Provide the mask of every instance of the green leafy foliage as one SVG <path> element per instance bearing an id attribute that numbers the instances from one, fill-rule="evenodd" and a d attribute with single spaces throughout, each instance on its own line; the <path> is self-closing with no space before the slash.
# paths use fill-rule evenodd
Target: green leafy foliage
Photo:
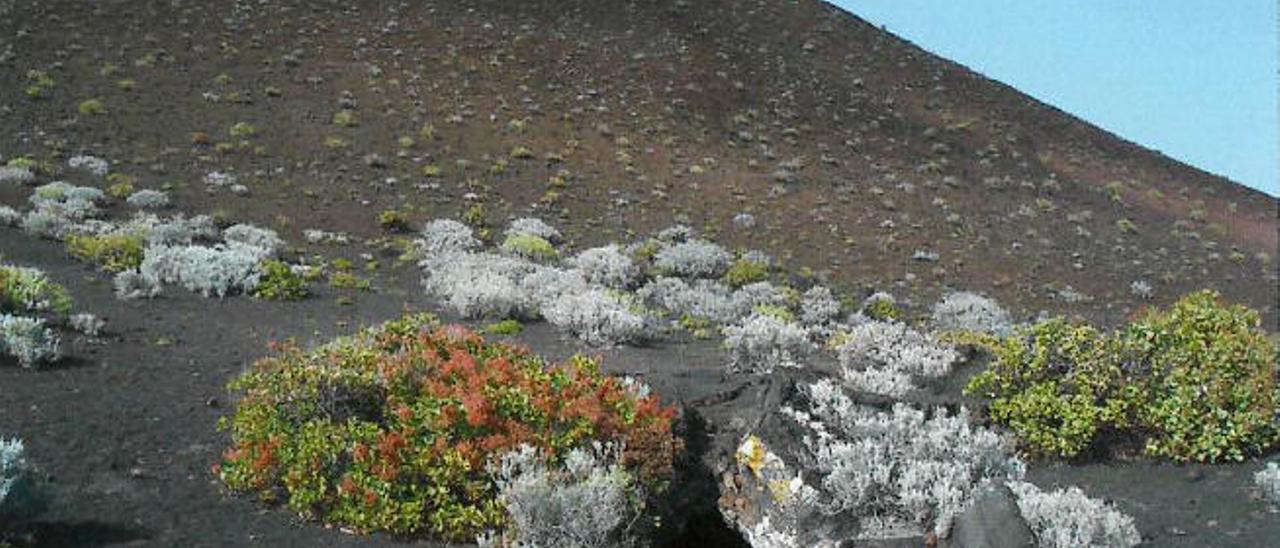
<path id="1" fill-rule="evenodd" d="M 513 336 L 521 333 L 523 329 L 523 325 L 518 321 L 514 319 L 506 319 L 486 326 L 484 331 L 488 334 Z"/>
<path id="2" fill-rule="evenodd" d="M 262 262 L 262 274 L 258 284 L 253 291 L 253 295 L 258 298 L 268 300 L 300 300 L 306 298 L 309 293 L 306 282 L 303 277 L 293 271 L 288 264 L 277 260 L 267 260 Z"/>
<path id="3" fill-rule="evenodd" d="M 68 237 L 64 243 L 69 254 L 81 260 L 94 263 L 106 271 L 114 273 L 136 268 L 142 263 L 144 256 L 144 241 L 141 235 L 133 234 L 105 234 L 101 235 L 77 234 Z"/>
<path id="4" fill-rule="evenodd" d="M 1260 328 L 1259 314 L 1239 305 L 1225 306 L 1216 292 L 1204 291 L 1186 296 L 1166 311 L 1155 310 L 1112 335 L 1088 326 L 1055 319 L 1019 329 L 1009 338 L 980 337 L 969 341 L 989 350 L 995 356 L 990 367 L 973 378 L 965 391 L 990 398 L 989 413 L 994 420 L 1011 428 L 1033 454 L 1073 458 L 1116 435 L 1144 440 L 1147 454 L 1179 461 L 1237 461 L 1275 446 L 1280 439 L 1274 419 L 1277 411 L 1276 348 Z"/>
<path id="5" fill-rule="evenodd" d="M 556 259 L 559 254 L 550 242 L 544 238 L 535 235 L 518 233 L 509 235 L 502 244 L 503 250 L 528 259 L 538 261 L 548 261 Z"/>
<path id="6" fill-rule="evenodd" d="M 764 281 L 768 279 L 768 265 L 760 262 L 754 261 L 744 258 L 740 258 L 731 264 L 724 276 L 724 281 L 732 287 L 736 289 L 752 283 Z"/>
<path id="7" fill-rule="evenodd" d="M 8 313 L 23 314 L 37 312 L 51 312 L 62 318 L 68 317 L 74 304 L 70 292 L 63 286 L 53 281 L 43 272 L 32 268 L 26 268 L 0 264 L 0 313 Z"/>
<path id="8" fill-rule="evenodd" d="M 880 321 L 885 321 L 900 320 L 903 316 L 902 312 L 896 305 L 892 299 L 885 298 L 871 299 L 865 306 L 863 313 L 869 318 Z"/>
<path id="9" fill-rule="evenodd" d="M 308 352 L 286 343 L 229 386 L 242 395 L 234 415 L 220 420 L 220 428 L 231 431 L 232 442 L 214 471 L 232 490 L 258 493 L 263 500 L 283 502 L 304 517 L 347 525 L 362 531 L 383 530 L 406 535 L 433 534 L 448 540 L 470 540 L 479 532 L 503 527 L 508 517 L 485 465 L 525 444 L 537 448 L 553 465 L 574 449 L 599 441 L 625 447 L 620 462 L 640 483 L 660 490 L 673 473 L 673 459 L 680 446 L 671 431 L 674 409 L 662 406 L 656 397 L 631 390 L 621 380 L 600 374 L 597 362 L 580 356 L 552 366 L 522 349 L 489 342 L 460 326 L 439 326 L 431 316 L 421 314 L 394 321 Z"/>

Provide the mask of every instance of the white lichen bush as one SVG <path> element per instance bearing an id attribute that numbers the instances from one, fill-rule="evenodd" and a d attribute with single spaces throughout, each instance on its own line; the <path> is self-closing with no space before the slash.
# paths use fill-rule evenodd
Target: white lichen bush
<path id="1" fill-rule="evenodd" d="M 76 223 L 57 209 L 40 207 L 27 212 L 20 223 L 22 230 L 33 236 L 50 239 L 60 240 L 73 233 Z"/>
<path id="2" fill-rule="evenodd" d="M 986 429 L 971 426 L 968 412 L 963 406 L 955 416 L 940 408 L 928 413 L 904 403 L 895 404 L 889 413 L 854 403 L 839 384 L 826 380 L 800 387 L 807 401 L 807 409 L 784 408 L 782 412 L 809 430 L 804 439 L 813 470 L 819 475 L 820 499 L 826 513 L 844 513 L 859 519 L 865 537 L 877 537 L 904 526 L 916 528 L 917 534 L 927 528 L 945 539 L 955 517 L 963 510 L 980 481 L 991 478 L 1018 480 L 1025 474 L 1025 464 L 1011 455 L 1012 441 Z"/>
<path id="3" fill-rule="evenodd" d="M 745 372 L 753 374 L 766 375 L 778 367 L 799 367 L 801 359 L 812 350 L 805 330 L 798 325 L 767 314 L 754 313 L 741 323 L 723 328 L 724 346 L 728 353 L 728 369 L 732 372 Z"/>
<path id="4" fill-rule="evenodd" d="M 533 548 L 603 548 L 631 545 L 628 528 L 643 511 L 643 493 L 618 461 L 618 451 L 611 447 L 598 445 L 592 449 L 573 449 L 566 456 L 562 465 L 553 467 L 533 447 L 523 445 L 488 468 L 498 491 L 498 499 L 510 517 L 510 526 L 502 535 L 503 545 Z M 481 539 L 481 545 L 493 544 L 493 539 Z"/>
<path id="5" fill-rule="evenodd" d="M 1076 487 L 1045 492 L 1032 484 L 1020 481 L 1013 481 L 1008 484 L 1015 495 L 1019 509 L 1038 540 L 1038 545 L 1043 548 L 1123 548 L 1138 545 L 1142 540 L 1132 518 L 1103 501 L 1089 497 Z"/>
<path id="6" fill-rule="evenodd" d="M 72 329 L 85 335 L 92 338 L 96 338 L 100 333 L 105 324 L 105 320 L 89 313 L 79 313 L 69 316 L 69 324 Z"/>
<path id="7" fill-rule="evenodd" d="M 799 319 L 801 324 L 807 327 L 817 327 L 828 326 L 837 321 L 840 313 L 840 304 L 828 288 L 821 286 L 814 286 L 801 296 Z"/>
<path id="8" fill-rule="evenodd" d="M 937 378 L 948 374 L 959 356 L 952 347 L 939 343 L 929 336 L 899 322 L 867 321 L 851 328 L 837 350 L 843 378 L 851 386 L 857 389 L 882 395 L 898 397 L 911 390 L 911 377 Z"/>
<path id="9" fill-rule="evenodd" d="M 653 237 L 660 241 L 673 244 L 681 243 L 692 240 L 696 235 L 695 230 L 688 226 L 683 224 L 677 224 L 660 231 Z"/>
<path id="10" fill-rule="evenodd" d="M 636 281 L 640 272 L 630 257 L 623 252 L 616 244 L 600 247 L 590 248 L 569 259 L 569 264 L 579 271 L 583 277 L 590 283 L 618 289 L 624 289 L 629 287 Z"/>
<path id="11" fill-rule="evenodd" d="M 12 227 L 17 226 L 22 222 L 23 214 L 9 206 L 0 206 L 0 227 Z"/>
<path id="12" fill-rule="evenodd" d="M 236 184 L 237 178 L 232 174 L 214 171 L 208 173 L 204 176 L 203 181 L 206 185 L 212 188 L 219 188 L 231 186 Z"/>
<path id="13" fill-rule="evenodd" d="M 947 331 L 971 331 L 991 334 L 1002 337 L 1007 336 L 1012 330 L 1013 325 L 1009 313 L 995 301 L 979 294 L 968 292 L 956 292 L 948 295 L 934 306 L 932 313 L 932 320 L 937 329 Z"/>
<path id="14" fill-rule="evenodd" d="M 170 201 L 168 194 L 164 192 L 150 189 L 142 189 L 131 194 L 126 200 L 130 206 L 141 209 L 161 209 L 169 207 Z"/>
<path id="15" fill-rule="evenodd" d="M 58 361 L 60 357 L 60 341 L 56 332 L 46 326 L 43 319 L 7 314 L 0 314 L 0 353 L 14 357 L 22 368 L 31 368 Z"/>
<path id="16" fill-rule="evenodd" d="M 142 276 L 155 279 L 161 282 L 180 285 L 189 291 L 198 292 L 207 297 L 214 295 L 222 297 L 237 291 L 247 293 L 257 287 L 261 274 L 258 255 L 249 250 L 250 246 L 221 246 L 207 247 L 191 245 L 187 246 L 152 246 L 147 248 L 144 259 L 139 269 Z"/>
<path id="17" fill-rule="evenodd" d="M 1260 489 L 1264 499 L 1268 501 L 1273 505 L 1280 506 L 1280 465 L 1276 462 L 1269 462 L 1265 467 L 1254 475 L 1254 483 Z"/>
<path id="18" fill-rule="evenodd" d="M 559 231 L 538 218 L 527 217 L 514 220 L 503 234 L 508 237 L 515 235 L 526 235 L 533 236 L 544 239 L 553 244 L 558 243 L 562 241 L 562 236 Z"/>
<path id="19" fill-rule="evenodd" d="M 672 245 L 659 250 L 654 257 L 654 267 L 664 275 L 688 278 L 717 278 L 724 274 L 732 259 L 732 255 L 718 245 L 704 240 L 691 240 Z"/>
<path id="20" fill-rule="evenodd" d="M 121 300 L 148 299 L 154 298 L 162 292 L 162 286 L 160 280 L 150 273 L 144 273 L 138 270 L 131 269 L 117 273 L 113 279 L 113 286 L 116 297 Z"/>
<path id="21" fill-rule="evenodd" d="M 219 238 L 221 233 L 211 217 L 204 215 L 198 215 L 187 219 L 183 215 L 179 214 L 167 220 L 156 222 L 147 229 L 147 241 L 150 246 L 172 246 L 189 245 L 198 241 L 213 241 Z"/>
<path id="22" fill-rule="evenodd" d="M 1135 297 L 1142 300 L 1151 300 L 1154 296 L 1154 289 L 1150 284 L 1144 280 L 1136 280 L 1130 283 L 1130 292 Z"/>
<path id="23" fill-rule="evenodd" d="M 745 285 L 732 293 L 736 317 L 744 317 L 748 316 L 759 307 L 766 306 L 786 308 L 787 304 L 787 294 L 780 288 L 767 281 L 762 281 Z"/>
<path id="24" fill-rule="evenodd" d="M 438 299 L 461 316 L 468 318 L 496 317 L 501 318 L 520 316 L 529 301 L 520 290 L 520 281 L 535 270 L 536 265 L 522 259 L 489 253 L 454 253 L 433 254 L 419 264 L 425 274 L 423 282 L 426 292 Z"/>
<path id="25" fill-rule="evenodd" d="M 738 317 L 738 307 L 733 297 L 733 291 L 726 285 L 716 280 L 695 280 L 691 283 L 672 277 L 658 277 L 641 287 L 636 294 L 639 299 L 647 305 L 667 311 L 676 317 L 687 315 L 692 317 L 701 318 L 720 324 L 730 323 Z"/>
<path id="26" fill-rule="evenodd" d="M 35 174 L 27 168 L 14 166 L 0 166 L 0 183 L 16 184 L 23 185 L 30 184 L 35 181 Z"/>
<path id="27" fill-rule="evenodd" d="M 472 251 L 480 247 L 480 241 L 473 236 L 473 230 L 468 226 L 458 221 L 447 219 L 437 219 L 428 223 L 422 231 L 422 238 L 417 241 L 421 252 L 428 257 L 441 254 Z"/>
<path id="28" fill-rule="evenodd" d="M 274 230 L 261 228 L 250 224 L 236 224 L 224 230 L 222 235 L 229 248 L 240 248 L 246 253 L 256 255 L 260 260 L 277 256 L 284 246 L 284 242 Z"/>
<path id="29" fill-rule="evenodd" d="M 571 294 L 580 294 L 589 290 L 591 286 L 578 270 L 538 265 L 529 272 L 520 276 L 517 285 L 520 295 L 520 315 L 530 319 L 535 319 L 543 316 L 543 309 L 563 296 Z"/>
<path id="30" fill-rule="evenodd" d="M 24 444 L 20 439 L 6 439 L 0 436 L 0 523 L 26 519 L 38 514 L 45 506 L 45 496 L 39 485 L 35 470 L 27 459 Z"/>
<path id="31" fill-rule="evenodd" d="M 91 155 L 79 155 L 71 157 L 68 161 L 68 166 L 73 169 L 82 169 L 89 172 L 98 177 L 105 177 L 110 169 L 110 165 L 108 161 Z"/>
<path id="32" fill-rule="evenodd" d="M 643 336 L 646 321 L 642 315 L 632 311 L 627 303 L 616 295 L 601 289 L 592 289 L 581 293 L 566 293 L 542 308 L 542 315 L 551 324 L 570 333 L 590 345 L 599 346 L 615 345 L 636 341 Z"/>

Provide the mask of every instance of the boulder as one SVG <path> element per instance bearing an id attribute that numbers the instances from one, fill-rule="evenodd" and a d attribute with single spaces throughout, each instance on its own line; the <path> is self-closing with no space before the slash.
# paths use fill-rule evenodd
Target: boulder
<path id="1" fill-rule="evenodd" d="M 954 548 L 1017 548 L 1032 547 L 1036 545 L 1033 533 L 1021 514 L 1014 493 L 1001 482 L 986 482 L 976 490 L 972 504 L 955 519 L 949 545 Z"/>

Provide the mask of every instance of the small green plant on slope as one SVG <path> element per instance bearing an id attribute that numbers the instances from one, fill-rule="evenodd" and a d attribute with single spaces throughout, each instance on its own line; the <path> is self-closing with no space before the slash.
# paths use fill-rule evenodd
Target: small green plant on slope
<path id="1" fill-rule="evenodd" d="M 141 265 L 144 257 L 144 241 L 141 235 L 133 234 L 107 234 L 101 235 L 75 234 L 68 237 L 65 242 L 68 253 L 80 260 L 93 263 L 108 272 L 115 273 L 136 268 Z"/>
<path id="2" fill-rule="evenodd" d="M 261 263 L 262 274 L 258 286 L 252 291 L 255 297 L 266 300 L 302 300 L 309 294 L 306 281 L 287 264 L 277 260 L 266 260 Z"/>

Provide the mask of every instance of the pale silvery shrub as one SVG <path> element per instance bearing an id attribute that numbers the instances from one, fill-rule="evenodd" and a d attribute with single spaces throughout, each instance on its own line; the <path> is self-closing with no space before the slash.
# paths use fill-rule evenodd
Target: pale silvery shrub
<path id="1" fill-rule="evenodd" d="M 1020 511 L 1034 533 L 1041 547 L 1047 548 L 1112 547 L 1121 548 L 1135 546 L 1141 542 L 1141 537 L 1135 526 L 1132 518 L 1102 501 L 1088 497 L 1077 486 L 1045 493 L 1033 484 L 1020 481 L 1011 481 L 1008 485 L 1015 494 Z"/>
<path id="2" fill-rule="evenodd" d="M 585 250 L 570 259 L 569 264 L 581 272 L 582 276 L 590 283 L 618 289 L 624 289 L 630 286 L 638 277 L 639 271 L 630 257 L 623 253 L 618 245 L 610 245 Z"/>
<path id="3" fill-rule="evenodd" d="M 723 330 L 725 347 L 729 355 L 728 369 L 732 372 L 746 372 L 765 375 L 770 374 L 777 367 L 800 367 L 799 359 L 806 355 L 811 349 L 806 332 L 798 325 L 766 314 L 754 313 L 739 324 L 727 326 Z"/>
<path id="4" fill-rule="evenodd" d="M 9 226 L 7 227 L 17 226 L 22 221 L 23 215 L 12 207 L 6 206 L 0 206 L 0 226 Z"/>
<path id="5" fill-rule="evenodd" d="M 60 341 L 56 333 L 45 326 L 44 320 L 8 314 L 0 314 L 0 350 L 14 357 L 23 368 L 30 368 L 58 361 L 60 357 Z"/>
<path id="6" fill-rule="evenodd" d="M 69 316 L 69 323 L 71 328 L 91 338 L 98 336 L 105 325 L 105 320 L 89 313 L 79 313 Z"/>
<path id="7" fill-rule="evenodd" d="M 933 323 L 937 329 L 948 331 L 972 331 L 991 334 L 1002 337 L 1007 335 L 1013 330 L 1009 314 L 995 301 L 981 295 L 969 292 L 956 292 L 948 295 L 934 306 L 932 313 Z"/>
<path id="8" fill-rule="evenodd" d="M 204 215 L 198 215 L 187 219 L 183 215 L 179 214 L 172 218 L 152 224 L 147 231 L 147 241 L 150 246 L 167 246 L 188 245 L 198 240 L 216 240 L 221 233 L 210 216 Z"/>
<path id="9" fill-rule="evenodd" d="M 832 293 L 828 288 L 821 286 L 814 286 L 803 294 L 801 298 L 799 319 L 802 325 L 809 327 L 817 327 L 828 326 L 837 320 L 840 312 L 840 304 L 834 297 Z"/>
<path id="10" fill-rule="evenodd" d="M 104 177 L 108 172 L 110 168 L 110 164 L 105 160 L 91 155 L 78 155 L 68 159 L 68 166 L 73 169 L 83 169 L 93 174 L 98 177 Z"/>
<path id="11" fill-rule="evenodd" d="M 303 234 L 308 243 L 314 244 L 337 245 L 347 245 L 351 243 L 351 239 L 348 234 L 340 232 L 333 232 L 317 229 L 305 229 Z"/>
<path id="12" fill-rule="evenodd" d="M 519 284 L 524 277 L 535 270 L 536 265 L 525 260 L 489 253 L 449 252 L 440 254 L 431 254 L 419 264 L 424 270 L 423 282 L 425 290 L 464 317 L 470 318 L 493 317 L 509 317 L 525 311 L 528 300 L 521 292 Z"/>
<path id="13" fill-rule="evenodd" d="M 10 166 L 0 166 L 0 183 L 27 184 L 34 182 L 35 178 L 35 174 L 30 170 L 22 167 Z"/>
<path id="14" fill-rule="evenodd" d="M 757 307 L 764 306 L 787 307 L 787 296 L 783 291 L 767 281 L 762 281 L 746 285 L 735 291 L 732 296 L 736 313 L 740 317 L 745 317 L 751 314 Z"/>
<path id="15" fill-rule="evenodd" d="M 725 273 L 733 257 L 719 245 L 702 240 L 691 240 L 672 245 L 659 250 L 654 257 L 654 265 L 658 271 L 668 275 L 690 278 L 717 278 Z"/>
<path id="16" fill-rule="evenodd" d="M 207 186 L 215 188 L 220 188 L 234 185 L 237 180 L 235 176 L 227 173 L 214 171 L 206 174 L 203 179 L 204 182 Z"/>
<path id="17" fill-rule="evenodd" d="M 851 328 L 844 343 L 837 348 L 844 379 L 853 387 L 870 392 L 890 396 L 902 396 L 906 391 L 898 391 L 905 385 L 900 381 L 910 377 L 940 377 L 949 373 L 952 365 L 960 357 L 953 348 L 936 342 L 930 337 L 899 322 L 868 321 Z M 867 370 L 880 370 L 887 373 L 866 373 Z M 893 389 L 892 393 L 878 392 L 885 389 Z M 892 377 L 894 382 L 884 382 Z"/>
<path id="18" fill-rule="evenodd" d="M 696 280 L 691 284 L 678 278 L 668 277 L 660 277 L 651 281 L 635 293 L 646 304 L 663 309 L 676 315 L 687 315 L 706 319 L 716 323 L 728 323 L 737 318 L 737 306 L 734 301 L 732 292 L 728 286 L 720 282 L 712 280 Z"/>
<path id="19" fill-rule="evenodd" d="M 517 219 L 512 222 L 504 234 L 505 236 L 520 235 L 528 235 L 538 237 L 554 244 L 562 241 L 562 235 L 557 229 L 536 218 L 527 217 Z"/>
<path id="20" fill-rule="evenodd" d="M 21 222 L 21 228 L 26 232 L 34 236 L 51 239 L 60 240 L 73 233 L 75 226 L 75 222 L 54 208 L 39 207 L 27 212 Z"/>
<path id="21" fill-rule="evenodd" d="M 458 221 L 446 219 L 437 219 L 428 223 L 422 231 L 422 237 L 418 242 L 422 252 L 428 256 L 450 253 L 470 251 L 479 247 L 480 243 L 473 235 L 473 230 L 468 226 Z"/>
<path id="22" fill-rule="evenodd" d="M 206 247 L 192 245 L 188 246 L 149 246 L 139 270 L 143 277 L 156 279 L 163 283 L 179 284 L 189 291 L 199 292 L 204 296 L 216 295 L 222 297 L 237 290 L 246 293 L 257 287 L 261 274 L 259 263 L 260 257 L 247 250 L 247 246 L 224 246 Z"/>
<path id="23" fill-rule="evenodd" d="M 1261 491 L 1264 498 L 1274 505 L 1280 506 L 1280 465 L 1275 462 L 1269 462 L 1264 469 L 1261 470 L 1254 475 L 1254 481 Z"/>
<path id="24" fill-rule="evenodd" d="M 643 510 L 643 493 L 619 462 L 616 448 L 598 445 L 592 450 L 579 448 L 571 450 L 560 467 L 551 468 L 532 446 L 523 445 L 489 466 L 489 472 L 498 490 L 498 499 L 511 519 L 511 528 L 502 535 L 508 545 L 532 548 L 604 548 L 631 544 L 627 529 Z M 481 543 L 486 544 L 492 539 L 485 539 Z"/>
<path id="25" fill-rule="evenodd" d="M 627 303 L 607 291 L 599 289 L 592 289 L 584 292 L 568 293 L 562 295 L 542 308 L 542 314 L 549 323 L 572 334 L 586 343 L 597 346 L 620 344 L 635 341 L 642 336 L 645 326 L 644 317 L 630 310 Z"/>
<path id="26" fill-rule="evenodd" d="M 1144 280 L 1136 280 L 1130 283 L 1130 291 L 1132 295 L 1142 300 L 1149 300 L 1153 298 L 1154 294 L 1153 288 L 1149 283 Z"/>
<path id="27" fill-rule="evenodd" d="M 676 244 L 685 242 L 691 240 L 695 237 L 695 231 L 689 226 L 681 224 L 677 224 L 662 230 L 655 235 L 656 239 L 664 242 Z"/>
<path id="28" fill-rule="evenodd" d="M 578 270 L 538 265 L 532 271 L 520 277 L 517 285 L 521 298 L 521 314 L 529 318 L 537 318 L 543 316 L 543 309 L 566 294 L 580 294 L 585 292 L 591 287 Z"/>
<path id="29" fill-rule="evenodd" d="M 826 513 L 848 513 L 859 520 L 867 537 L 885 533 L 882 529 L 904 524 L 916 527 L 929 527 L 938 535 L 946 538 L 956 515 L 963 510 L 977 485 L 985 478 L 1019 480 L 1025 472 L 1025 464 L 1010 455 L 1012 441 L 986 429 L 971 427 L 967 410 L 962 407 L 957 414 L 949 416 L 941 407 L 929 415 L 904 403 L 895 404 L 890 413 L 854 403 L 838 384 L 824 380 L 800 387 L 809 402 L 806 411 L 787 407 L 782 412 L 810 431 L 805 437 L 806 448 L 820 477 L 821 497 Z"/>
<path id="30" fill-rule="evenodd" d="M 29 518 L 42 511 L 45 504 L 45 496 L 39 486 L 34 468 L 27 461 L 23 442 L 19 439 L 6 440 L 0 436 L 0 524 L 9 520 L 17 520 Z"/>
<path id="31" fill-rule="evenodd" d="M 150 189 L 142 189 L 131 194 L 126 200 L 129 205 L 141 209 L 162 209 L 170 206 L 170 200 L 168 194 L 164 192 Z"/>
<path id="32" fill-rule="evenodd" d="M 229 247 L 242 247 L 244 252 L 255 255 L 260 259 L 275 257 L 284 246 L 284 242 L 274 230 L 266 229 L 249 224 L 236 224 L 223 231 L 223 237 Z"/>

